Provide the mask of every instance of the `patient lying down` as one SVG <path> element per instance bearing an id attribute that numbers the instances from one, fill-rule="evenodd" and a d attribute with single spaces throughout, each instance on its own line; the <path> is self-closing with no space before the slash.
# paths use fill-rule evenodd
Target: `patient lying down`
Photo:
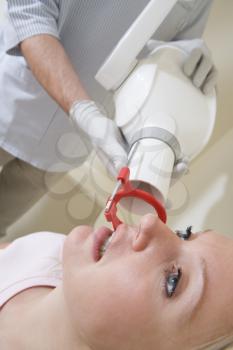
<path id="1" fill-rule="evenodd" d="M 106 228 L 95 230 L 87 226 L 76 227 L 68 236 L 46 232 L 36 233 L 18 239 L 0 251 L 0 349 L 5 350 L 48 350 L 167 350 L 222 349 L 233 340 L 233 273 L 233 240 L 209 230 L 194 234 L 190 232 L 175 234 L 154 215 L 149 214 L 142 217 L 139 225 L 135 227 L 121 225 L 114 234 L 104 253 L 100 252 L 105 240 L 112 232 Z"/>

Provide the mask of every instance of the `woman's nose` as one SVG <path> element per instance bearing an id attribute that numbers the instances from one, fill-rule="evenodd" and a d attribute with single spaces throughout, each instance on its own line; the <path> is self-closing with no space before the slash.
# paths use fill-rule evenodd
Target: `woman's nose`
<path id="1" fill-rule="evenodd" d="M 138 229 L 138 233 L 135 237 L 133 243 L 133 248 L 135 251 L 139 251 L 143 250 L 149 245 L 152 240 L 159 240 L 164 242 L 168 240 L 170 241 L 171 238 L 176 238 L 175 236 L 170 230 L 158 217 L 158 215 L 154 214 L 147 214 L 141 218 Z"/>

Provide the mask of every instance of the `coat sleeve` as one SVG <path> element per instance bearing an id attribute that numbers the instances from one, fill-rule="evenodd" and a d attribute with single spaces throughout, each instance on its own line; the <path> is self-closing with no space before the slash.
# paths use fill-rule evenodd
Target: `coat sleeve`
<path id="1" fill-rule="evenodd" d="M 44 34 L 49 34 L 59 39 L 58 25 L 59 15 L 59 0 L 7 0 L 7 11 L 9 23 L 12 27 L 11 32 L 15 34 L 13 46 L 16 47 L 21 42 L 27 38 L 31 37 L 35 35 Z"/>

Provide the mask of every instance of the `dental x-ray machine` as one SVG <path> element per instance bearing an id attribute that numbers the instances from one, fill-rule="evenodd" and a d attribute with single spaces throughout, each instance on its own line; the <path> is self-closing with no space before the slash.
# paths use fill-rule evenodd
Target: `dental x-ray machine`
<path id="1" fill-rule="evenodd" d="M 118 183 L 113 193 L 107 202 L 105 213 L 106 219 L 112 223 L 114 230 L 121 222 L 117 216 L 117 204 L 124 199 L 124 204 L 129 210 L 138 212 L 141 206 L 133 203 L 132 198 L 139 198 L 151 205 L 158 213 L 159 217 L 166 223 L 166 214 L 165 205 L 169 190 L 174 166 L 181 162 L 193 160 L 207 144 L 212 133 L 215 121 L 216 111 L 216 98 L 215 91 L 207 97 L 198 89 L 194 87 L 190 79 L 185 76 L 182 69 L 187 53 L 181 49 L 168 44 L 159 46 L 146 57 L 141 60 L 136 59 L 138 55 L 174 6 L 177 1 L 173 0 L 151 0 L 101 67 L 96 76 L 97 81 L 106 89 L 114 92 L 115 110 L 115 120 L 129 146 L 129 154 L 127 167 L 121 169 L 118 178 Z"/>

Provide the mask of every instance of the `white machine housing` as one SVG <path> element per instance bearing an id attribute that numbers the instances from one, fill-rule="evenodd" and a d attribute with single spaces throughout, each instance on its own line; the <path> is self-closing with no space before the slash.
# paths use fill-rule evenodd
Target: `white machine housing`
<path id="1" fill-rule="evenodd" d="M 130 147 L 129 158 L 130 178 L 135 184 L 152 193 L 165 204 L 170 184 L 174 165 L 185 157 L 190 161 L 200 153 L 209 140 L 214 126 L 216 113 L 216 98 L 215 91 L 207 97 L 198 89 L 194 87 L 190 79 L 183 74 L 182 67 L 187 55 L 183 50 L 168 44 L 159 46 L 145 59 L 138 61 L 137 56 L 177 2 L 177 0 L 151 0 L 123 37 L 97 73 L 96 80 L 105 88 L 114 92 L 115 106 L 115 120 Z"/>
<path id="2" fill-rule="evenodd" d="M 126 140 L 131 147 L 129 165 L 131 173 L 131 180 L 138 184 L 151 185 L 145 187 L 164 203 L 167 197 L 174 165 L 184 158 L 190 161 L 199 154 L 208 142 L 214 127 L 216 112 L 216 100 L 215 91 L 210 95 L 206 96 L 192 84 L 191 80 L 184 75 L 183 68 L 184 61 L 187 57 L 186 53 L 181 50 L 169 45 L 161 45 L 145 59 L 141 61 L 123 84 L 114 93 L 116 111 L 115 120 Z"/>

